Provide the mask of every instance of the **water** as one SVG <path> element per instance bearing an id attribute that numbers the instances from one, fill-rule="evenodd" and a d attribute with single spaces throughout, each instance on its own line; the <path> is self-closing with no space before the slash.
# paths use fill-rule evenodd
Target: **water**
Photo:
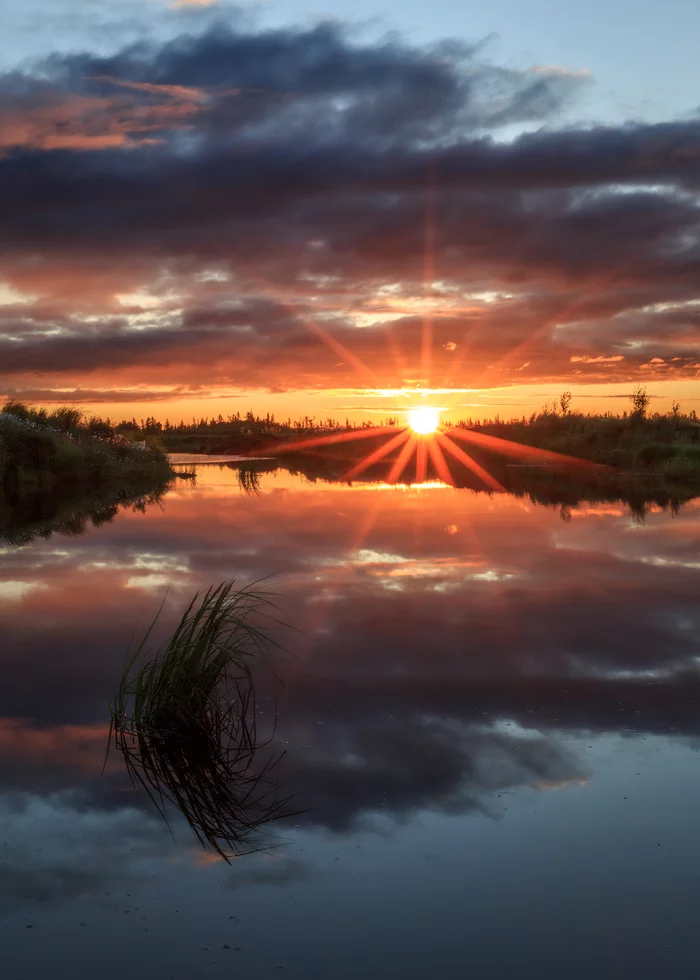
<path id="1" fill-rule="evenodd" d="M 563 511 L 515 497 L 458 491 L 436 484 L 413 489 L 314 482 L 283 471 L 263 473 L 242 492 L 236 468 L 211 464 L 142 510 L 122 509 L 109 524 L 4 548 L 0 570 L 0 890 L 0 932 L 4 976 L 17 980 L 40 977 L 261 978 L 278 975 L 301 980 L 372 978 L 484 978 L 697 977 L 700 964 L 696 919 L 700 901 L 700 790 L 698 644 L 700 577 L 700 503 L 688 501 L 676 515 L 653 506 L 643 522 L 620 503 L 594 503 Z M 283 619 L 299 629 L 283 633 L 288 652 L 274 662 L 284 687 L 269 676 L 258 693 L 261 726 L 278 714 L 275 742 L 287 752 L 278 773 L 302 814 L 278 825 L 271 850 L 225 864 L 198 846 L 186 824 L 173 821 L 174 840 L 147 800 L 134 794 L 114 753 L 103 776 L 108 700 L 119 678 L 130 635 L 151 620 L 167 589 L 163 628 L 177 617 L 194 591 L 235 575 L 241 584 L 272 574 Z"/>

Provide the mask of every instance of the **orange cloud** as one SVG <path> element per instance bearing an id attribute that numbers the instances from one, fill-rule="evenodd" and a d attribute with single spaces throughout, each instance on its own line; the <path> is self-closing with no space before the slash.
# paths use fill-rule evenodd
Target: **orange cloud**
<path id="1" fill-rule="evenodd" d="M 160 141 L 153 134 L 166 129 L 188 127 L 208 96 L 203 90 L 181 86 L 163 86 L 101 78 L 96 80 L 155 97 L 148 103 L 126 93 L 110 97 L 53 91 L 50 96 L 31 105 L 0 108 L 0 149 L 29 148 L 43 150 L 99 150 L 112 147 L 143 145 Z"/>
<path id="2" fill-rule="evenodd" d="M 611 364 L 624 360 L 624 355 L 604 356 L 605 355 L 593 356 L 573 355 L 569 358 L 571 363 L 576 363 L 593 364 L 598 363 Z"/>
<path id="3" fill-rule="evenodd" d="M 209 96 L 204 89 L 177 85 L 170 85 L 124 80 L 108 76 L 94 76 L 94 80 L 137 91 L 145 92 L 150 94 L 197 102 L 206 100 Z"/>

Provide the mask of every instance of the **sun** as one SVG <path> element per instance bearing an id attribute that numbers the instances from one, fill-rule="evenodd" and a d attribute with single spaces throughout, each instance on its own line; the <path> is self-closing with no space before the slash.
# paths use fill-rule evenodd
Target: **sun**
<path id="1" fill-rule="evenodd" d="M 440 413 L 438 409 L 425 406 L 412 409 L 408 411 L 408 423 L 413 432 L 420 435 L 425 435 L 430 434 L 436 431 L 440 422 Z"/>

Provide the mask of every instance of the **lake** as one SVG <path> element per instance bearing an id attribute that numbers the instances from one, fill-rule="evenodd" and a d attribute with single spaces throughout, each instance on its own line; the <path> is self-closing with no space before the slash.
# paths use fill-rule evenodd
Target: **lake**
<path id="1" fill-rule="evenodd" d="M 689 500 L 676 512 L 653 505 L 643 518 L 621 502 L 582 503 L 577 507 L 542 506 L 525 497 L 457 490 L 437 482 L 411 487 L 323 482 L 279 468 L 242 480 L 234 462 L 200 466 L 195 483 L 183 481 L 139 509 L 124 505 L 110 521 L 2 547 L 0 570 L 0 928 L 4 976 L 15 980 L 147 977 L 151 980 L 280 976 L 302 980 L 463 978 L 695 978 L 700 972 L 697 914 L 700 903 L 700 674 L 700 501 Z M 275 772 L 297 813 L 275 824 L 264 850 L 226 863 L 200 846 L 183 820 L 171 819 L 172 834 L 146 796 L 135 792 L 115 751 L 105 760 L 111 695 L 119 682 L 127 650 L 164 603 L 159 630 L 175 622 L 195 592 L 233 577 L 242 585 L 267 577 L 280 611 L 273 670 L 261 673 L 256 709 L 282 758 Z"/>

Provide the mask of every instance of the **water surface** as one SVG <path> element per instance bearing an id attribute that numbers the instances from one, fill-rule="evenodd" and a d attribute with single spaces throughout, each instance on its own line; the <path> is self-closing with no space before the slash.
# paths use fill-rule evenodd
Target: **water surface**
<path id="1" fill-rule="evenodd" d="M 281 975 L 301 980 L 401 977 L 486 978 L 697 977 L 700 966 L 696 919 L 700 903 L 700 792 L 698 638 L 700 579 L 700 504 L 690 501 L 676 513 L 653 506 L 643 520 L 622 503 L 595 503 L 564 509 L 535 505 L 528 498 L 457 491 L 438 483 L 415 487 L 317 482 L 280 470 L 242 481 L 234 465 L 200 467 L 195 485 L 182 482 L 144 509 L 122 509 L 110 523 L 3 548 L 0 569 L 0 819 L 0 927 L 4 975 L 17 980 L 45 977 L 254 978 Z M 186 825 L 173 821 L 174 838 L 146 800 L 135 794 L 114 754 L 101 775 L 107 732 L 107 702 L 119 678 L 130 637 L 151 619 L 167 591 L 161 629 L 176 619 L 195 591 L 233 576 L 242 584 L 273 574 L 282 618 L 297 628 L 279 635 L 290 652 L 279 656 L 257 699 L 263 725 L 277 713 L 276 744 L 286 752 L 278 776 L 304 813 L 279 825 L 270 850 L 226 864 L 200 848 Z"/>

